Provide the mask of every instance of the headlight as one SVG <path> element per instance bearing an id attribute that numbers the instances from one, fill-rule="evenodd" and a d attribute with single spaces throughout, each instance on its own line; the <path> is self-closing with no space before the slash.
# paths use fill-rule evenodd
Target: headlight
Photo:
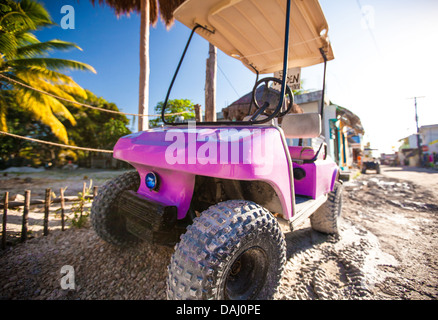
<path id="1" fill-rule="evenodd" d="M 152 172 L 150 172 L 146 175 L 145 179 L 145 183 L 147 187 L 151 190 L 155 190 L 159 188 L 158 187 L 159 183 L 158 178 L 156 174 Z"/>

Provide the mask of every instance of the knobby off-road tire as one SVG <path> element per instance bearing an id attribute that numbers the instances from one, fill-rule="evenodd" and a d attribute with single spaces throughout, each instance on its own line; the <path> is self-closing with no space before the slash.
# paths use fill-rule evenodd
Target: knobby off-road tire
<path id="1" fill-rule="evenodd" d="M 341 216 L 342 208 L 342 199 L 343 185 L 341 181 L 336 181 L 334 186 L 334 190 L 329 193 L 327 201 L 314 213 L 310 217 L 312 229 L 324 233 L 338 235 L 339 233 L 339 217 Z"/>
<path id="2" fill-rule="evenodd" d="M 272 299 L 278 287 L 286 258 L 286 243 L 277 221 L 267 210 L 252 202 L 241 200 L 230 200 L 212 206 L 201 214 L 188 228 L 186 233 L 181 237 L 181 241 L 177 244 L 168 269 L 169 273 L 167 281 L 167 298 L 180 300 L 193 299 L 216 299 L 225 300 Z"/>
<path id="3" fill-rule="evenodd" d="M 125 173 L 105 183 L 99 192 L 92 204 L 90 217 L 92 225 L 97 234 L 104 240 L 111 244 L 123 247 L 135 245 L 141 240 L 127 231 L 125 219 L 118 213 L 117 206 L 117 202 L 121 193 L 126 190 L 130 190 L 137 191 L 140 185 L 140 179 L 139 174 L 135 171 Z"/>

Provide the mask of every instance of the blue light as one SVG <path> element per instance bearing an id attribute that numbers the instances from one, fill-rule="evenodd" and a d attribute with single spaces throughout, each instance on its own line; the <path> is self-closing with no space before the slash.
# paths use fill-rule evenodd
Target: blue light
<path id="1" fill-rule="evenodd" d="M 158 184 L 157 183 L 157 177 L 153 172 L 149 172 L 146 176 L 145 181 L 147 187 L 152 190 L 157 188 Z"/>

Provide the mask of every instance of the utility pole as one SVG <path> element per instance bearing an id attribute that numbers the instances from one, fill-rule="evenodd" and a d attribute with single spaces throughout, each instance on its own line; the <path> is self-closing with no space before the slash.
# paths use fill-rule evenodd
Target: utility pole
<path id="1" fill-rule="evenodd" d="M 421 149 L 420 135 L 418 121 L 417 103 L 417 99 L 422 98 L 424 98 L 424 96 L 420 96 L 422 97 L 417 97 L 407 98 L 410 99 L 414 99 L 415 109 L 415 117 L 417 133 L 417 145 L 419 157 L 420 165 L 422 168 L 424 164 L 423 162 L 422 147 Z"/>
<path id="2" fill-rule="evenodd" d="M 209 56 L 206 62 L 206 72 L 205 95 L 205 121 L 210 122 L 216 122 L 216 84 L 217 62 L 217 48 L 210 43 L 209 46 Z"/>

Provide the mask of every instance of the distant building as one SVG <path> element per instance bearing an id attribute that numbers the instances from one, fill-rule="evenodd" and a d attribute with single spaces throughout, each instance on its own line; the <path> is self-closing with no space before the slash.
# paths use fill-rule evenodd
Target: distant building
<path id="1" fill-rule="evenodd" d="M 424 153 L 429 154 L 438 153 L 438 124 L 433 124 L 435 125 L 429 125 L 423 126 L 419 129 L 421 137 L 422 145 L 425 148 Z"/>
<path id="2" fill-rule="evenodd" d="M 438 166 L 438 123 L 433 125 L 428 125 L 420 127 L 421 144 L 423 149 L 423 164 L 426 166 L 431 166 L 436 167 L 436 163 Z"/>
<path id="3" fill-rule="evenodd" d="M 427 166 L 438 162 L 438 123 L 433 125 L 429 125 L 423 126 L 419 128 L 420 136 L 420 144 L 422 151 L 423 163 Z M 420 166 L 421 164 L 419 156 L 418 144 L 417 139 L 417 134 L 413 134 L 409 136 L 399 140 L 399 142 L 402 142 L 398 153 L 400 164 L 404 165 L 413 166 Z"/>
<path id="4" fill-rule="evenodd" d="M 412 166 L 419 166 L 420 164 L 418 153 L 417 138 L 417 134 L 413 134 L 409 136 L 401 139 L 398 141 L 401 142 L 401 146 L 399 147 L 398 158 L 399 162 L 401 165 Z"/>

